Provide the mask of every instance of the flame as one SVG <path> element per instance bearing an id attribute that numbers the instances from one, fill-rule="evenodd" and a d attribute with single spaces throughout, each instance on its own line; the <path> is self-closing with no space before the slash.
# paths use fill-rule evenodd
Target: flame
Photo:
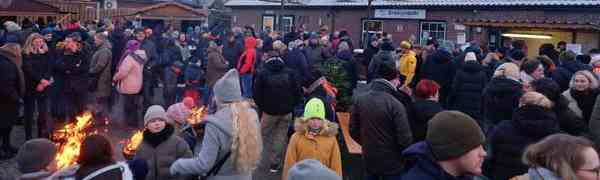
<path id="1" fill-rule="evenodd" d="M 81 144 L 85 138 L 89 135 L 87 132 L 92 126 L 92 113 L 86 111 L 81 115 L 76 117 L 76 121 L 65 125 L 64 127 L 55 131 L 52 135 L 52 139 L 58 142 L 59 150 L 55 158 L 58 168 L 61 169 L 75 164 L 77 159 L 79 155 Z"/>
<path id="2" fill-rule="evenodd" d="M 191 115 L 187 118 L 187 122 L 192 125 L 197 124 L 201 122 L 203 118 L 205 113 L 204 112 L 205 107 L 203 106 L 201 107 L 196 107 L 192 109 L 192 111 Z"/>
<path id="3" fill-rule="evenodd" d="M 139 130 L 135 132 L 129 140 L 126 140 L 123 142 L 122 143 L 126 144 L 123 149 L 123 153 L 127 154 L 128 155 L 134 155 L 138 147 L 141 143 L 143 139 L 143 131 Z"/>

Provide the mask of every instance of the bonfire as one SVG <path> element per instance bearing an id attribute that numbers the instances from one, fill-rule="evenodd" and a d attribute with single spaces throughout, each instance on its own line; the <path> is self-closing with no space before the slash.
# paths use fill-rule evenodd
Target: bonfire
<path id="1" fill-rule="evenodd" d="M 122 152 L 125 158 L 128 159 L 132 159 L 136 152 L 143 139 L 143 132 L 142 130 L 138 130 L 132 135 L 130 139 L 122 141 L 121 143 L 125 145 L 124 146 Z"/>
<path id="2" fill-rule="evenodd" d="M 192 109 L 192 111 L 191 115 L 187 118 L 187 122 L 192 125 L 193 125 L 197 124 L 201 122 L 203 118 L 205 113 L 204 111 L 205 107 L 203 106 L 201 107 L 196 107 Z"/>
<path id="3" fill-rule="evenodd" d="M 75 164 L 77 159 L 79 155 L 81 144 L 85 138 L 89 135 L 98 132 L 89 133 L 92 128 L 92 117 L 93 117 L 91 112 L 85 112 L 81 115 L 76 117 L 76 121 L 65 125 L 60 129 L 56 130 L 52 135 L 52 139 L 57 143 L 58 147 L 58 152 L 55 158 L 58 168 L 61 169 Z"/>

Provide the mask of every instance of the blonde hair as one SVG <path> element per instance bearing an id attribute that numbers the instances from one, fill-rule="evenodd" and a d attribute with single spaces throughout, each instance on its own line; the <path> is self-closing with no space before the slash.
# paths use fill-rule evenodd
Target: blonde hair
<path id="1" fill-rule="evenodd" d="M 37 54 L 38 53 L 43 53 L 48 52 L 48 48 L 46 43 L 45 42 L 42 46 L 42 51 L 44 52 L 37 52 L 37 51 L 33 49 L 33 41 L 37 39 L 43 39 L 44 41 L 44 37 L 41 35 L 37 33 L 32 33 L 26 40 L 23 48 L 23 52 L 25 55 L 29 55 L 33 53 Z"/>
<path id="2" fill-rule="evenodd" d="M 538 168 L 540 167 L 545 168 L 553 172 L 563 180 L 578 180 L 576 174 L 576 170 L 580 168 L 585 162 L 585 157 L 583 157 L 582 152 L 587 148 L 593 148 L 593 143 L 586 138 L 573 136 L 565 134 L 555 134 L 547 137 L 537 143 L 527 147 L 523 154 L 523 163 L 532 168 Z"/>
<path id="3" fill-rule="evenodd" d="M 258 128 L 258 117 L 255 111 L 251 110 L 251 105 L 245 101 L 241 101 L 237 102 L 229 103 L 232 113 L 232 143 L 231 152 L 236 156 L 233 156 L 235 166 L 239 172 L 248 173 L 253 172 L 256 168 L 260 159 L 262 151 L 262 139 L 259 126 Z"/>
<path id="4" fill-rule="evenodd" d="M 519 107 L 526 105 L 536 105 L 544 107 L 549 109 L 553 107 L 553 102 L 546 97 L 540 93 L 536 92 L 527 92 L 520 98 L 519 103 Z"/>
<path id="5" fill-rule="evenodd" d="M 589 89 L 597 89 L 599 86 L 598 80 L 596 78 L 590 71 L 584 70 L 580 70 L 582 71 L 578 71 L 574 74 L 573 75 L 570 81 L 569 86 L 570 88 L 574 88 L 575 86 L 575 80 L 577 75 L 581 75 L 585 77 L 589 82 Z"/>

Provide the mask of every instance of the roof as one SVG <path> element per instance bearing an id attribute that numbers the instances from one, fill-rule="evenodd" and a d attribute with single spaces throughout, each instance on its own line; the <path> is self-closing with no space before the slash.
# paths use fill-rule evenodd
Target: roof
<path id="1" fill-rule="evenodd" d="M 372 6 L 430 6 L 434 7 L 457 6 L 600 6 L 600 0 L 374 0 Z M 368 6 L 368 0 L 287 0 L 286 6 Z M 224 5 L 229 6 L 281 6 L 281 0 L 230 0 Z"/>
<path id="2" fill-rule="evenodd" d="M 10 3 L 8 4 L 0 4 L 0 11 L 5 12 L 28 12 L 45 13 L 58 14 L 60 10 L 59 8 L 50 5 L 34 0 L 14 0 L 12 1 L 2 1 L 5 3 Z"/>
<path id="3" fill-rule="evenodd" d="M 142 14 L 147 17 L 172 17 L 185 18 L 189 18 L 193 19 L 203 17 L 207 17 L 207 11 L 202 9 L 195 9 L 189 6 L 173 1 L 164 2 L 142 8 L 132 13 L 131 15 Z M 173 11 L 173 8 L 180 10 Z M 183 9 L 185 11 L 179 11 Z"/>

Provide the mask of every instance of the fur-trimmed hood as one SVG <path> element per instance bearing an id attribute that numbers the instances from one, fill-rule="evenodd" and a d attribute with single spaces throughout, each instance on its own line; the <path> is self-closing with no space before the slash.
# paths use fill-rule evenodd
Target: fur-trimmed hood
<path id="1" fill-rule="evenodd" d="M 338 134 L 338 130 L 339 126 L 338 124 L 325 119 L 323 119 L 323 128 L 320 134 L 318 135 L 327 136 L 335 136 Z M 294 123 L 294 128 L 296 132 L 303 134 L 305 134 L 308 128 L 308 119 L 304 118 L 300 117 L 302 118 L 297 118 Z"/>

